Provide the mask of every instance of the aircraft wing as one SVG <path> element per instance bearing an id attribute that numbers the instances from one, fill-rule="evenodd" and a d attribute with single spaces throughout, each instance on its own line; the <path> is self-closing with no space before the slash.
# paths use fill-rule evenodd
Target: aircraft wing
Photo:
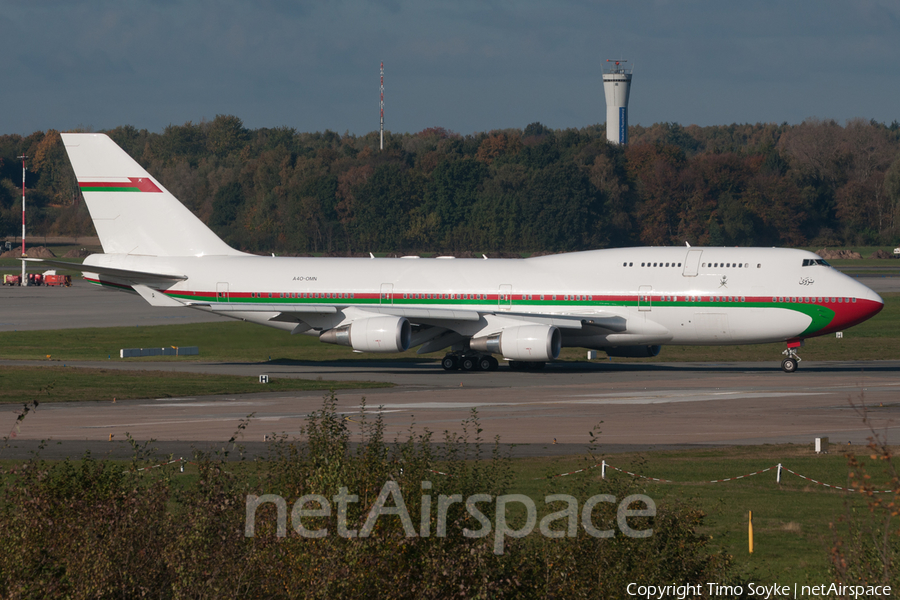
<path id="1" fill-rule="evenodd" d="M 497 313 L 510 317 L 533 323 L 538 323 L 552 325 L 562 329 L 583 329 L 589 327 L 594 327 L 618 333 L 626 330 L 626 319 L 618 314 L 603 311 L 586 314 L 560 314 L 526 313 Z"/>
<path id="2" fill-rule="evenodd" d="M 588 326 L 600 328 L 615 332 L 622 332 L 626 330 L 626 319 L 618 314 L 603 311 L 593 312 L 589 314 L 555 314 L 520 312 L 463 310 L 451 309 L 415 308 L 389 306 L 365 307 L 365 311 L 406 317 L 413 323 L 425 323 L 439 325 L 443 322 L 462 321 L 477 321 L 485 315 L 492 314 L 532 323 L 552 325 L 562 329 L 581 329 Z"/>
<path id="3" fill-rule="evenodd" d="M 235 312 L 246 313 L 256 312 L 261 313 L 274 313 L 295 315 L 310 314 L 337 314 L 338 308 L 332 305 L 319 305 L 275 306 L 268 304 L 256 304 L 250 303 L 246 304 L 229 302 L 207 302 L 187 301 L 182 305 L 197 308 L 208 308 L 214 312 L 221 313 Z"/>
<path id="4" fill-rule="evenodd" d="M 435 308 L 411 308 L 387 305 L 385 306 L 367 306 L 363 308 L 367 312 L 373 312 L 405 317 L 414 323 L 440 321 L 478 321 L 483 313 L 478 311 L 472 310 L 441 309 Z"/>

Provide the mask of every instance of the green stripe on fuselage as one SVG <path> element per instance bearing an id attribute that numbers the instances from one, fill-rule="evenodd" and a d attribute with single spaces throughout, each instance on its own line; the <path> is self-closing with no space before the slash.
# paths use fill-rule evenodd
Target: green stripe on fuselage
<path id="1" fill-rule="evenodd" d="M 384 306 L 415 306 L 470 307 L 488 311 L 494 307 L 503 308 L 552 306 L 557 308 L 638 307 L 638 300 L 628 301 L 596 300 L 591 301 L 515 300 L 510 304 L 503 300 L 499 305 L 494 301 L 470 299 L 413 299 L 394 298 L 392 302 L 384 302 Z M 799 312 L 811 318 L 810 325 L 797 337 L 806 337 L 827 327 L 833 320 L 836 311 L 821 305 L 798 303 L 753 302 L 698 302 L 653 300 L 649 307 L 658 309 L 672 307 L 702 309 L 774 308 Z M 166 294 L 180 300 L 258 304 L 271 304 L 275 310 L 279 304 L 336 304 L 345 306 L 382 304 L 379 298 L 300 298 L 262 297 L 258 298 L 232 297 L 225 299 L 218 299 L 214 296 L 206 296 L 173 292 Z"/>

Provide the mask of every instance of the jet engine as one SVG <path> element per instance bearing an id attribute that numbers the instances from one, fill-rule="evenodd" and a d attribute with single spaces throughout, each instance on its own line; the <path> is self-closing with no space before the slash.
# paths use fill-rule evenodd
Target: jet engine
<path id="1" fill-rule="evenodd" d="M 500 354 L 507 359 L 526 361 L 545 361 L 557 359 L 561 349 L 561 332 L 556 326 L 534 324 L 508 328 L 496 333 L 484 337 L 474 338 L 470 341 L 470 348 L 477 351 L 495 354 Z"/>
<path id="2" fill-rule="evenodd" d="M 367 352 L 403 352 L 409 348 L 411 339 L 411 325 L 406 318 L 393 316 L 380 316 L 356 320 L 348 324 L 340 326 L 324 332 L 320 336 L 320 342 L 349 346 L 355 350 Z"/>
<path id="3" fill-rule="evenodd" d="M 647 346 L 629 346 L 607 347 L 602 349 L 611 357 L 644 358 L 655 357 L 660 353 L 661 345 L 649 345 Z"/>

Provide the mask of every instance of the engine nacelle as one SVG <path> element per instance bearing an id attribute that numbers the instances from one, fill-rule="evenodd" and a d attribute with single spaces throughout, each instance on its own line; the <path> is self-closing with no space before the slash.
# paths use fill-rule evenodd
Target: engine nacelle
<path id="1" fill-rule="evenodd" d="M 494 334 L 479 338 L 473 338 L 470 342 L 470 348 L 477 351 L 501 355 L 509 359 L 525 361 L 545 361 L 557 359 L 561 349 L 561 332 L 556 326 L 535 324 L 508 328 Z"/>
<path id="2" fill-rule="evenodd" d="M 654 357 L 660 353 L 661 345 L 649 345 L 647 346 L 623 346 L 603 348 L 609 357 L 647 358 Z"/>
<path id="3" fill-rule="evenodd" d="M 411 339 L 411 326 L 407 318 L 392 316 L 380 316 L 356 320 L 346 325 L 340 326 L 324 332 L 320 336 L 320 342 L 349 346 L 356 350 L 366 352 L 403 352 L 409 348 Z"/>

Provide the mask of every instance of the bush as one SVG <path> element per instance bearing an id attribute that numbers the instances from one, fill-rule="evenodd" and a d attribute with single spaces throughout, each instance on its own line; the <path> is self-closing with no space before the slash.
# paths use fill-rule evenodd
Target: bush
<path id="1" fill-rule="evenodd" d="M 628 583 L 677 584 L 733 581 L 729 556 L 708 547 L 708 538 L 697 533 L 704 516 L 700 511 L 676 503 L 657 506 L 655 514 L 629 517 L 627 524 L 638 530 L 654 530 L 648 538 L 629 537 L 617 529 L 609 538 L 590 537 L 582 527 L 559 518 L 551 528 L 565 537 L 547 537 L 535 532 L 524 537 L 466 536 L 498 522 L 496 497 L 509 493 L 513 481 L 512 464 L 497 440 L 485 444 L 475 411 L 462 425 L 462 436 L 447 434 L 436 444 L 432 432 L 415 433 L 411 427 L 404 441 L 387 442 L 381 414 L 370 415 L 366 408 L 352 418 L 340 414 L 332 393 L 317 413 L 310 415 L 298 441 L 278 438 L 267 458 L 252 463 L 229 461 L 229 455 L 197 454 L 198 479 L 176 481 L 173 469 L 137 470 L 146 459 L 138 449 L 130 468 L 86 457 L 79 465 L 68 461 L 50 465 L 36 458 L 6 474 L 0 526 L 0 595 L 13 598 L 49 597 L 92 598 L 146 596 L 164 598 L 372 598 L 576 598 L 623 597 Z M 547 495 L 569 492 L 581 508 L 592 494 L 609 494 L 618 500 L 643 491 L 633 479 L 598 480 L 584 475 L 581 479 L 547 480 Z M 617 505 L 604 500 L 589 513 L 593 523 L 615 528 Z M 310 497 L 327 500 L 332 511 L 310 516 L 292 512 L 293 507 L 310 511 L 325 507 Z M 525 511 L 508 510 L 510 529 L 526 525 Z M 537 501 L 537 521 L 559 507 Z M 464 500 L 481 493 L 476 505 L 481 515 L 468 509 Z M 385 510 L 375 520 L 369 515 L 375 506 Z M 325 529 L 328 534 L 312 538 L 309 533 Z"/>

